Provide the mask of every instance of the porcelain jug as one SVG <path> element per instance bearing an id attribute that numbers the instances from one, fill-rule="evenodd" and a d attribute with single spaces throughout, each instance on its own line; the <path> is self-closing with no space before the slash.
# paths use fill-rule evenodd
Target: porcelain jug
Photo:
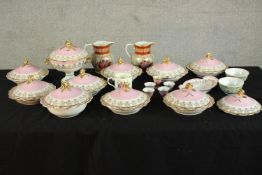
<path id="1" fill-rule="evenodd" d="M 129 86 L 129 88 L 132 88 L 132 78 L 131 74 L 125 73 L 119 73 L 114 76 L 116 77 L 109 77 L 107 80 L 108 84 L 116 89 L 119 88 L 120 88 L 125 84 Z M 114 84 L 112 84 L 111 85 L 110 80 L 113 80 L 114 82 Z"/>

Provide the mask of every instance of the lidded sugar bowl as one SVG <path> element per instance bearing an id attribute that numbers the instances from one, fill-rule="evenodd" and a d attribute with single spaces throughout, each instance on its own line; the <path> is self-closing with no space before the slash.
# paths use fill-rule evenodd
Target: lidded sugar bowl
<path id="1" fill-rule="evenodd" d="M 53 114 L 59 117 L 64 118 L 70 118 L 76 116 L 84 110 L 89 102 L 92 100 L 92 95 L 89 91 L 85 91 L 79 88 L 70 86 L 70 84 L 66 81 L 62 81 L 61 83 L 61 87 L 55 90 L 50 92 L 49 94 L 42 98 L 41 97 L 40 103 L 45 107 Z"/>
<path id="2" fill-rule="evenodd" d="M 106 78 L 112 77 L 113 79 L 117 74 L 121 73 L 122 75 L 123 73 L 130 74 L 132 77 L 134 79 L 140 75 L 141 75 L 142 71 L 142 69 L 135 66 L 131 64 L 125 63 L 124 63 L 122 58 L 121 57 L 117 60 L 119 61 L 115 64 L 109 65 L 111 66 L 104 68 L 106 69 L 102 69 L 100 73 Z"/>
<path id="3" fill-rule="evenodd" d="M 175 63 L 171 62 L 169 57 L 165 57 L 164 59 L 163 57 L 162 63 L 155 64 L 147 69 L 146 71 L 148 75 L 153 76 L 151 77 L 157 76 L 161 77 L 162 79 L 173 80 L 171 81 L 176 81 L 183 77 L 184 76 L 188 73 L 188 70 L 179 65 Z"/>
<path id="4" fill-rule="evenodd" d="M 114 90 L 103 95 L 100 100 L 103 106 L 107 107 L 108 108 L 113 112 L 120 115 L 128 115 L 137 113 L 139 111 L 150 102 L 150 97 L 146 94 L 145 93 L 138 90 L 136 90 L 132 88 L 127 84 L 123 84 L 121 87 Z"/>
<path id="5" fill-rule="evenodd" d="M 244 90 L 240 89 L 237 94 L 231 94 L 224 97 L 220 99 L 217 103 L 218 108 L 225 112 L 233 115 L 242 116 L 248 116 L 256 114 L 260 112 L 261 110 L 261 104 L 254 99 L 246 95 L 245 94 Z"/>
<path id="6" fill-rule="evenodd" d="M 163 101 L 167 106 L 171 108 L 176 112 L 183 115 L 196 115 L 201 113 L 208 108 L 210 108 L 214 103 L 214 99 L 209 95 L 203 92 L 196 90 L 194 90 L 192 84 L 188 83 L 185 87 L 186 88 L 182 89 L 175 90 L 169 93 L 165 96 L 164 97 Z"/>
<path id="7" fill-rule="evenodd" d="M 224 63 L 214 58 L 212 54 L 211 53 L 207 53 L 204 57 L 194 62 L 187 65 L 187 68 L 197 75 L 197 76 L 201 77 L 206 76 L 216 76 L 221 73 L 224 72 L 227 67 Z"/>
<path id="8" fill-rule="evenodd" d="M 96 76 L 89 74 L 85 72 L 85 69 L 81 69 L 79 75 L 72 78 L 68 80 L 68 83 L 73 87 L 77 87 L 90 92 L 93 94 L 91 95 L 95 95 L 108 84 L 107 83 L 103 78 L 100 78 Z"/>
<path id="9" fill-rule="evenodd" d="M 6 78 L 18 84 L 26 82 L 29 76 L 33 76 L 35 80 L 41 80 L 49 73 L 48 69 L 43 69 L 36 66 L 30 63 L 29 63 L 28 59 L 25 59 L 24 63 L 22 65 L 15 69 L 7 73 Z"/>
<path id="10" fill-rule="evenodd" d="M 74 46 L 72 42 L 68 41 L 66 41 L 64 45 L 56 50 L 53 51 L 46 60 L 46 64 L 49 64 L 59 71 L 65 72 L 66 76 L 62 79 L 65 80 L 67 80 L 73 77 L 74 77 L 74 72 L 82 68 L 85 63 L 89 61 L 88 52 L 87 54 L 86 48 L 86 44 L 84 48 L 82 48 Z"/>
<path id="11" fill-rule="evenodd" d="M 28 76 L 28 77 L 27 81 L 18 85 L 14 87 L 8 92 L 9 98 L 14 100 L 18 102 L 19 103 L 27 105 L 34 105 L 39 103 L 40 99 L 41 98 L 46 95 L 51 91 L 55 89 L 56 88 L 53 84 L 49 83 L 39 80 L 35 80 L 33 76 L 32 75 Z"/>

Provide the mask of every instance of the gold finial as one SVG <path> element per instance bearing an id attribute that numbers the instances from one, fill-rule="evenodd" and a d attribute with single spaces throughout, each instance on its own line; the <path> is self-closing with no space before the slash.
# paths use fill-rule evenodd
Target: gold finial
<path id="1" fill-rule="evenodd" d="M 187 83 L 185 87 L 185 89 L 192 90 L 193 89 L 193 85 L 191 83 Z"/>
<path id="2" fill-rule="evenodd" d="M 127 82 L 123 83 L 123 87 L 122 85 L 124 91 L 127 92 L 131 89 L 130 88 L 129 83 L 125 83 Z"/>
<path id="3" fill-rule="evenodd" d="M 206 58 L 211 59 L 213 59 L 213 57 L 212 53 L 207 53 L 206 56 Z"/>
<path id="4" fill-rule="evenodd" d="M 67 89 L 68 91 L 70 88 L 70 83 L 69 85 L 68 81 L 62 81 L 61 84 L 61 90 L 62 92 Z"/>
<path id="5" fill-rule="evenodd" d="M 23 66 L 25 66 L 29 64 L 29 61 L 26 57 L 23 63 Z"/>
<path id="6" fill-rule="evenodd" d="M 26 84 L 27 83 L 28 84 L 32 83 L 33 80 L 34 82 L 34 76 L 33 75 L 29 75 L 27 78 Z"/>
<path id="7" fill-rule="evenodd" d="M 237 96 L 238 94 L 241 98 L 242 97 L 245 95 L 245 91 L 242 89 L 241 89 L 237 92 Z"/>
<path id="8" fill-rule="evenodd" d="M 75 49 L 71 41 L 67 40 L 68 41 L 65 41 L 64 47 L 66 47 L 68 51 L 72 49 L 74 50 Z"/>
<path id="9" fill-rule="evenodd" d="M 123 61 L 122 57 L 119 57 L 118 60 L 119 61 L 116 63 L 121 64 L 123 63 Z"/>
<path id="10" fill-rule="evenodd" d="M 167 56 L 162 59 L 162 64 L 168 64 L 170 62 L 170 58 Z"/>
<path id="11" fill-rule="evenodd" d="M 85 69 L 81 69 L 79 74 L 82 79 L 86 74 Z"/>

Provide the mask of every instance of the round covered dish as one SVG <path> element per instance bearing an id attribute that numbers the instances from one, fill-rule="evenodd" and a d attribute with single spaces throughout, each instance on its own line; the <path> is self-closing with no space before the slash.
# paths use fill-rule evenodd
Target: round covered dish
<path id="1" fill-rule="evenodd" d="M 136 113 L 149 103 L 150 99 L 148 95 L 143 92 L 131 88 L 126 84 L 125 84 L 120 88 L 116 89 L 103 95 L 100 100 L 102 104 L 103 105 L 107 107 L 113 112 L 120 115 L 128 115 Z"/>
<path id="2" fill-rule="evenodd" d="M 16 83 L 17 84 L 19 84 L 27 81 L 28 77 L 29 76 L 33 76 L 35 80 L 41 80 L 49 73 L 48 69 L 43 69 L 29 63 L 28 59 L 25 59 L 24 64 L 15 69 L 7 73 L 6 78 Z"/>
<path id="3" fill-rule="evenodd" d="M 79 88 L 73 87 L 71 87 L 67 81 L 63 81 L 61 87 L 51 92 L 40 100 L 41 104 L 45 107 L 53 114 L 59 117 L 64 118 L 68 118 L 73 117 L 77 115 L 84 110 L 88 103 L 92 100 L 92 96 L 90 92 L 89 91 L 85 91 Z"/>
<path id="4" fill-rule="evenodd" d="M 30 75 L 27 80 L 27 81 L 16 86 L 11 89 L 8 94 L 10 99 L 16 100 L 19 103 L 27 105 L 34 105 L 38 103 L 39 103 L 40 98 L 48 94 L 48 93 L 56 88 L 53 84 L 38 80 L 34 80 L 33 76 L 31 75 Z"/>
<path id="5" fill-rule="evenodd" d="M 194 90 L 192 84 L 188 83 L 184 89 L 175 90 L 169 93 L 165 96 L 163 100 L 166 105 L 170 107 L 176 112 L 180 114 L 187 115 L 194 115 L 202 113 L 205 110 L 210 107 L 214 105 L 214 99 L 209 95 L 203 92 L 196 90 Z"/>
<path id="6" fill-rule="evenodd" d="M 176 81 L 180 79 L 182 77 L 188 73 L 188 70 L 177 64 L 171 62 L 169 58 L 167 57 L 162 60 L 162 63 L 156 64 L 155 64 L 147 69 L 146 73 L 153 77 L 154 76 L 159 76 L 165 79 Z"/>
<path id="7" fill-rule="evenodd" d="M 246 93 L 241 89 L 237 94 L 234 94 L 228 95 L 217 101 L 217 105 L 219 109 L 223 110 L 225 112 L 233 115 L 244 116 L 248 116 L 256 114 L 260 112 L 261 110 L 261 104 L 254 99 L 244 94 Z"/>
<path id="8" fill-rule="evenodd" d="M 207 53 L 204 57 L 188 65 L 187 64 L 187 68 L 193 72 L 200 77 L 206 76 L 208 75 L 212 76 L 216 76 L 221 73 L 224 72 L 227 67 L 224 63 L 214 58 L 212 54 L 211 53 Z"/>
<path id="9" fill-rule="evenodd" d="M 94 95 L 95 95 L 108 84 L 107 83 L 103 78 L 100 78 L 96 76 L 94 76 L 85 72 L 85 69 L 81 69 L 79 75 L 69 80 L 68 81 L 71 86 L 80 88 L 84 90 L 86 90 L 90 92 Z"/>
<path id="10" fill-rule="evenodd" d="M 101 75 L 102 75 L 106 78 L 112 77 L 113 79 L 118 73 L 122 73 L 131 74 L 132 78 L 134 79 L 140 75 L 141 75 L 142 71 L 142 69 L 135 66 L 131 64 L 125 63 L 123 62 L 122 58 L 119 58 L 117 64 L 113 64 L 106 68 L 101 70 Z"/>

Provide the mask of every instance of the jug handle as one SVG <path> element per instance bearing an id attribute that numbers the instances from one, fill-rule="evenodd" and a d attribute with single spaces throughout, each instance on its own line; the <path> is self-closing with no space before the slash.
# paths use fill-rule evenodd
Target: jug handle
<path id="1" fill-rule="evenodd" d="M 85 44 L 84 46 L 84 50 L 88 51 L 87 50 L 87 47 L 90 46 L 94 45 L 90 43 L 89 44 Z M 86 59 L 86 63 L 87 63 L 91 62 L 91 58 L 89 54 L 88 55 Z"/>
<path id="2" fill-rule="evenodd" d="M 125 51 L 129 58 L 131 58 L 131 54 L 129 53 L 128 48 L 130 46 L 134 46 L 134 44 L 126 44 L 125 49 Z"/>
<path id="3" fill-rule="evenodd" d="M 90 44 L 85 44 L 84 46 L 84 50 L 88 50 L 87 49 L 88 46 L 92 46 L 94 44 L 88 43 Z"/>
<path id="4" fill-rule="evenodd" d="M 116 89 L 116 86 L 115 85 L 110 83 L 111 82 L 109 81 L 114 79 L 112 77 L 108 77 L 107 80 L 107 82 L 108 84 Z"/>

